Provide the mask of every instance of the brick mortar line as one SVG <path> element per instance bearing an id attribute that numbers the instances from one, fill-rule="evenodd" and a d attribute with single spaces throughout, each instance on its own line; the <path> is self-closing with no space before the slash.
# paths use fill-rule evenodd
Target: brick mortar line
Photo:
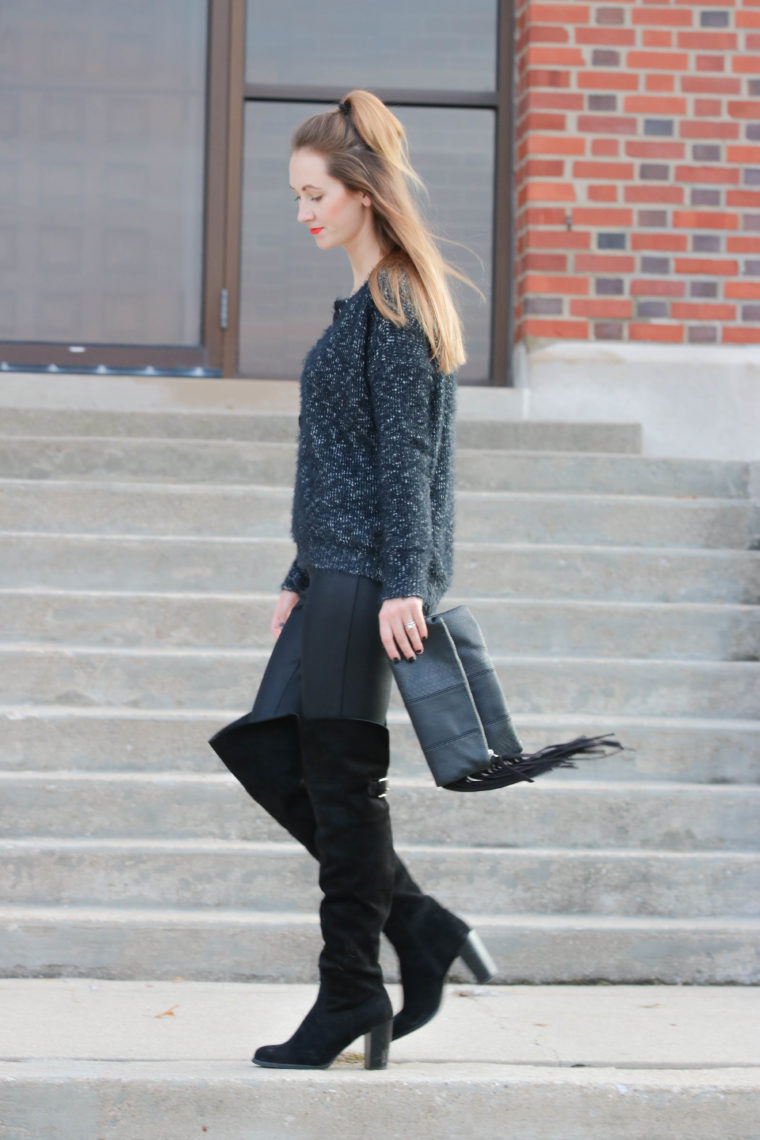
<path id="1" fill-rule="evenodd" d="M 609 69 L 616 73 L 633 73 L 639 76 L 656 75 L 671 76 L 692 75 L 751 81 L 757 75 L 754 70 L 738 70 L 730 66 L 734 60 L 754 62 L 756 50 L 746 46 L 747 37 L 760 34 L 760 28 L 743 28 L 731 33 L 744 38 L 744 46 L 704 48 L 691 47 L 651 48 L 640 45 L 596 45 L 574 44 L 552 45 L 549 41 L 527 44 L 516 51 L 516 65 L 524 71 L 550 71 L 601 73 Z M 552 50 L 568 50 L 586 53 L 589 58 L 583 62 L 548 58 Z M 592 59 L 594 52 L 617 52 L 620 57 L 618 62 L 593 63 Z M 725 67 L 699 67 L 699 61 L 717 56 L 730 64 Z M 641 54 L 653 57 L 649 63 L 630 63 L 628 56 Z M 666 61 L 666 57 L 674 55 L 687 57 L 685 63 L 676 67 Z M 542 53 L 548 56 L 544 61 L 534 57 Z"/>

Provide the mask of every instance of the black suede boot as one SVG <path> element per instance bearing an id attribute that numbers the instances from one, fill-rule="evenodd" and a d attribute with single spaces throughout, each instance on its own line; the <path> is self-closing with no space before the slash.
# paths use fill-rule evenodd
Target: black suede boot
<path id="1" fill-rule="evenodd" d="M 402 863 L 397 860 L 403 885 L 398 894 L 394 894 L 394 904 L 383 931 L 397 952 L 404 999 L 403 1007 L 394 1017 L 392 1039 L 396 1040 L 429 1023 L 439 1010 L 448 973 L 455 960 L 461 957 L 479 983 L 486 983 L 495 976 L 496 967 L 478 935 L 461 920 L 430 897 L 422 894 Z"/>
<path id="2" fill-rule="evenodd" d="M 403 1007 L 393 1020 L 393 1039 L 400 1038 L 430 1021 L 439 1009 L 446 977 L 454 961 L 461 956 L 481 984 L 494 976 L 495 968 L 480 940 L 467 924 L 431 897 L 423 893 L 394 852 L 393 900 L 384 930 L 397 955 L 404 998 Z M 254 720 L 250 712 L 216 733 L 209 744 L 251 797 L 316 858 L 316 824 L 312 804 L 304 785 L 297 715 L 288 715 L 267 720 Z"/>
<path id="3" fill-rule="evenodd" d="M 327 1068 L 356 1037 L 369 1034 L 370 1048 L 365 1047 L 365 1068 L 386 1068 L 392 1028 L 392 1007 L 384 986 L 378 959 L 380 935 L 390 910 L 393 886 L 393 853 L 389 811 L 385 791 L 388 762 L 388 734 L 385 728 L 367 721 L 304 719 L 299 724 L 304 778 L 316 821 L 316 843 L 320 866 L 319 883 L 324 895 L 319 913 L 324 943 L 319 961 L 320 987 L 316 1002 L 292 1037 L 284 1044 L 260 1047 L 252 1058 L 257 1065 L 282 1068 Z"/>
<path id="4" fill-rule="evenodd" d="M 252 713 L 248 713 L 217 732 L 208 743 L 250 796 L 317 859 L 315 834 L 316 826 L 313 808 L 304 784 L 301 758 L 298 715 L 289 715 L 263 720 L 255 720 Z"/>

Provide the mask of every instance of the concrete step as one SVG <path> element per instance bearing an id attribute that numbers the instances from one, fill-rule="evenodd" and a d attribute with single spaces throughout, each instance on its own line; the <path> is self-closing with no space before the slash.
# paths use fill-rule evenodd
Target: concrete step
<path id="1" fill-rule="evenodd" d="M 645 987 L 449 988 L 442 1014 L 422 1031 L 393 1044 L 388 1070 L 368 1073 L 358 1066 L 356 1046 L 342 1055 L 328 1073 L 261 1070 L 248 1062 L 255 1045 L 280 1039 L 296 1025 L 315 997 L 313 987 L 229 985 L 155 981 L 134 983 L 63 979 L 51 981 L 8 980 L 0 991 L 8 1015 L 0 1042 L 0 1090 L 8 1136 L 69 1140 L 132 1140 L 138 1137 L 183 1140 L 207 1133 L 216 1140 L 275 1140 L 329 1136 L 339 1139 L 501 1140 L 505 1136 L 528 1140 L 646 1140 L 665 1135 L 701 1140 L 754 1140 L 760 1100 L 757 1085 L 757 994 L 744 990 Z"/>
<path id="2" fill-rule="evenodd" d="M 4 436 L 73 436 L 256 441 L 268 442 L 294 441 L 297 435 L 297 411 L 251 411 L 238 408 L 222 412 L 207 409 L 195 412 L 182 410 L 131 412 L 97 409 L 3 407 L 0 416 L 1 431 Z M 515 420 L 511 421 L 467 418 L 460 414 L 457 432 L 460 447 L 477 448 L 637 454 L 641 451 L 642 433 L 640 424 L 590 423 Z M 297 407 L 297 393 L 294 387 L 292 404 Z"/>
<path id="3" fill-rule="evenodd" d="M 493 652 L 515 649 L 526 656 L 556 654 L 567 656 L 644 657 L 744 661 L 760 659 L 760 607 L 701 603 L 633 603 L 594 601 L 578 602 L 524 599 L 480 599 L 470 605 Z M 269 627 L 274 598 L 267 594 L 158 593 L 106 592 L 0 588 L 0 639 L 19 643 L 37 641 L 43 632 L 46 642 L 114 646 L 272 649 Z M 450 598 L 447 604 L 455 605 L 468 599 Z"/>
<path id="4" fill-rule="evenodd" d="M 289 534 L 291 495 L 290 487 L 137 483 L 34 480 L 0 481 L 0 526 L 7 531 L 21 530 L 120 535 L 275 537 Z M 733 499 L 685 499 L 657 496 L 483 492 L 460 492 L 457 498 L 457 535 L 464 542 L 486 542 L 506 532 L 513 543 L 587 543 L 591 545 L 623 545 L 750 549 L 758 539 L 757 512 L 752 502 Z"/>
<path id="5" fill-rule="evenodd" d="M 370 1081 L 360 1066 L 361 1052 L 349 1052 L 331 1068 L 329 1095 L 325 1095 L 326 1076 L 311 1072 L 294 1082 L 292 1074 L 279 1071 L 267 1080 L 241 1073 L 241 1062 L 43 1061 L 0 1063 L 0 1079 L 12 1137 L 43 1136 L 48 1140 L 101 1140 L 105 1120 L 112 1140 L 129 1140 L 155 1132 L 164 1140 L 187 1140 L 199 1120 L 219 1140 L 277 1140 L 286 1133 L 305 1137 L 329 1135 L 337 1140 L 347 1140 L 359 1134 L 366 1140 L 401 1140 L 411 1128 L 419 1138 L 499 1140 L 507 1127 L 511 1136 L 530 1136 L 532 1140 L 604 1140 L 612 1134 L 623 1140 L 650 1140 L 654 1129 L 679 1120 L 689 1129 L 690 1140 L 713 1140 L 726 1114 L 732 1123 L 731 1140 L 755 1140 L 752 1122 L 758 1105 L 752 1070 L 734 1069 L 636 1072 L 622 1079 L 615 1065 L 583 1077 L 527 1066 L 440 1064 L 407 1065 Z M 517 1131 L 537 1113 L 542 1119 L 530 1132 Z M 413 1091 L 413 1105 L 400 1108 Z M 690 1106 L 700 1103 L 699 1117 Z"/>
<path id="6" fill-rule="evenodd" d="M 486 542 L 505 533 L 516 542 L 608 545 L 663 546 L 714 549 L 755 549 L 760 535 L 757 506 L 751 502 L 729 499 L 683 499 L 658 496 L 484 492 L 463 492 L 457 494 L 457 535 L 462 542 Z"/>
<path id="7" fill-rule="evenodd" d="M 748 988 L 584 987 L 549 986 L 529 987 L 472 985 L 447 986 L 439 1016 L 422 1030 L 392 1045 L 390 1063 L 410 1064 L 423 1057 L 441 1063 L 457 1060 L 464 1066 L 490 1062 L 599 1069 L 612 1062 L 621 1068 L 755 1066 L 760 1062 L 755 1019 L 760 1009 L 760 994 Z M 92 978 L 4 979 L 0 984 L 0 995 L 7 1018 L 0 1030 L 0 1057 L 128 1060 L 150 1055 L 164 1059 L 246 1061 L 271 1022 L 273 1035 L 291 1020 L 297 1023 L 314 998 L 314 987 L 177 981 L 107 982 L 97 986 Z M 389 989 L 394 1008 L 403 999 L 399 986 Z M 147 1020 L 160 1023 L 167 1008 L 176 1012 L 162 1024 L 145 1026 Z M 628 1033 L 615 1031 L 623 1019 Z M 547 1030 L 544 1034 L 527 1032 L 528 1028 Z M 144 1053 L 149 1038 L 153 1053 Z"/>
<path id="8" fill-rule="evenodd" d="M 485 913 L 648 915 L 677 918 L 730 916 L 760 918 L 760 852 L 680 852 L 625 849 L 506 848 L 399 844 L 398 850 L 418 882 L 446 885 L 442 900 L 455 909 L 472 909 Z M 0 839 L 0 896 L 10 904 L 39 907 L 52 901 L 67 906 L 119 905 L 126 907 L 223 907 L 269 911 L 318 910 L 317 865 L 295 842 L 249 842 L 225 840 L 53 839 Z"/>
<path id="9" fill-rule="evenodd" d="M 1 436 L 0 441 L 0 478 L 24 479 L 86 480 L 224 484 L 293 484 L 296 454 L 295 444 L 253 440 L 202 440 L 111 437 Z M 751 487 L 750 463 L 648 458 L 639 456 L 565 452 L 525 452 L 461 447 L 456 452 L 457 485 L 463 490 L 566 492 L 732 498 L 748 498 Z"/>
<path id="10" fill-rule="evenodd" d="M 537 599 L 734 603 L 755 606 L 760 598 L 760 556 L 757 552 L 653 548 L 459 543 L 452 593 L 469 599 L 527 597 Z M 125 538 L 102 535 L 47 534 L 24 531 L 0 534 L 0 586 L 4 588 L 35 588 L 152 591 L 268 591 L 273 598 L 293 558 L 293 545 L 285 539 L 138 537 Z"/>
<path id="11" fill-rule="evenodd" d="M 195 708 L 250 707 L 269 655 L 263 650 L 139 649 L 0 643 L 0 671 L 5 677 L 5 701 L 10 704 L 118 705 L 148 708 Z M 760 663 L 584 658 L 493 657 L 510 708 L 520 713 L 586 713 L 611 717 L 610 732 L 617 716 L 688 716 L 754 719 L 759 714 Z M 391 707 L 401 709 L 400 694 L 392 692 Z"/>
<path id="12" fill-rule="evenodd" d="M 145 709 L 118 707 L 45 706 L 27 705 L 0 706 L 0 764 L 6 771 L 42 770 L 53 773 L 59 770 L 130 772 L 164 770 L 180 772 L 219 773 L 219 761 L 206 742 L 215 731 L 245 711 L 245 707 L 212 710 Z M 626 745 L 626 751 L 603 759 L 584 759 L 581 772 L 560 770 L 542 777 L 542 783 L 576 781 L 580 776 L 601 781 L 667 781 L 720 785 L 760 783 L 760 720 L 645 718 L 615 716 L 615 725 Z M 530 715 L 515 709 L 515 723 L 527 748 L 531 750 L 584 733 L 598 734 L 609 729 L 609 720 L 597 715 Z M 392 776 L 431 778 L 412 729 L 404 713 L 390 713 Z"/>
<path id="13" fill-rule="evenodd" d="M 634 848 L 650 850 L 697 851 L 760 851 L 760 785 L 709 787 L 694 784 L 597 782 L 585 779 L 582 767 L 573 781 L 524 784 L 497 795 L 463 796 L 434 791 L 428 778 L 391 777 L 390 786 L 394 836 L 397 842 L 462 846 L 547 847 L 556 841 L 559 819 L 566 848 Z M 0 772 L 0 838 L 83 838 L 210 839 L 274 842 L 285 838 L 281 827 L 253 801 L 221 766 L 216 774 L 157 771 L 149 773 L 75 772 Z"/>
<path id="14" fill-rule="evenodd" d="M 233 911 L 222 907 L 194 909 L 103 907 L 39 906 L 0 906 L 0 975 L 10 977 L 176 978 L 179 970 L 185 979 L 260 982 L 315 982 L 321 939 L 316 913 L 261 913 L 250 907 Z M 491 907 L 486 915 L 464 909 L 466 920 L 478 930 L 498 964 L 497 981 L 538 985 L 561 981 L 569 983 L 648 983 L 654 979 L 668 985 L 755 984 L 760 983 L 760 920 L 756 919 L 599 915 L 496 915 Z M 397 964 L 388 944 L 382 939 L 381 956 L 385 977 L 397 981 Z M 470 981 L 469 971 L 458 961 L 451 971 L 451 981 Z"/>
<path id="15" fill-rule="evenodd" d="M 667 496 L 729 499 L 751 497 L 754 485 L 751 464 L 738 461 L 734 462 L 653 458 L 645 456 L 577 454 L 553 451 L 525 453 L 467 449 L 459 446 L 456 455 L 457 486 L 462 490 L 554 492 L 558 491 L 614 495 Z"/>

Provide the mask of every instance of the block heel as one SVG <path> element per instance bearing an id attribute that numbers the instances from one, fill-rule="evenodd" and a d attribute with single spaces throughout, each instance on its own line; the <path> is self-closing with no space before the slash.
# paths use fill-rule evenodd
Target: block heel
<path id="1" fill-rule="evenodd" d="M 364 1069 L 369 1070 L 378 1070 L 387 1068 L 393 1027 L 393 1020 L 392 1018 L 376 1026 L 364 1035 Z"/>
<path id="2" fill-rule="evenodd" d="M 492 980 L 497 971 L 496 965 L 479 936 L 475 931 L 471 929 L 458 955 L 470 970 L 478 983 L 484 984 Z"/>

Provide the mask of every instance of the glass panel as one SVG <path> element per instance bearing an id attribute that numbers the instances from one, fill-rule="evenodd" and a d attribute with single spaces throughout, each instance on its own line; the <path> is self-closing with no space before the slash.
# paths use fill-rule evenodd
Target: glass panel
<path id="1" fill-rule="evenodd" d="M 196 0 L 2 0 L 0 14 L 0 339 L 97 343 L 194 345 L 200 343 L 207 2 Z"/>
<path id="2" fill-rule="evenodd" d="M 305 226 L 296 223 L 296 204 L 288 187 L 289 138 L 294 127 L 317 109 L 314 105 L 247 103 L 245 120 L 240 365 L 240 375 L 263 379 L 298 378 L 305 353 L 331 319 L 333 298 L 350 292 L 352 281 L 349 263 L 343 250 L 320 252 Z M 492 112 L 427 108 L 400 108 L 398 113 L 408 131 L 412 161 L 430 190 L 429 222 L 436 233 L 455 244 L 442 244 L 446 256 L 475 282 L 486 296 L 486 302 L 470 288 L 460 287 L 456 290 L 464 320 L 469 359 L 460 374 L 462 380 L 485 381 L 489 375 L 491 260 L 494 168 L 494 116 Z"/>
<path id="3" fill-rule="evenodd" d="M 424 0 L 385 0 L 381 7 L 373 0 L 320 0 L 320 4 L 305 7 L 302 0 L 247 0 L 247 82 L 274 83 L 351 87 L 390 87 L 466 91 L 496 89 L 497 0 L 437 0 L 434 5 Z"/>

